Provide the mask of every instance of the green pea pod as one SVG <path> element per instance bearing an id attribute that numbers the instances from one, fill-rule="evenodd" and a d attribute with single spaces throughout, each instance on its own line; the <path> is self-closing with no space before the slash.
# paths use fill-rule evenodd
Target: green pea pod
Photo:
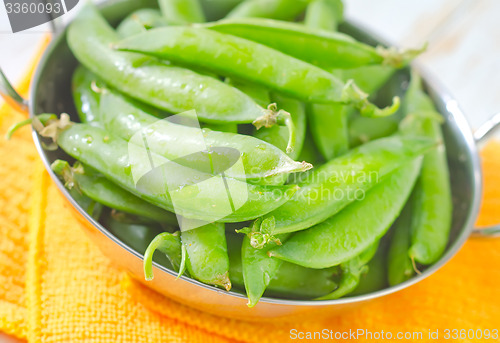
<path id="1" fill-rule="evenodd" d="M 316 300 L 331 300 L 340 298 L 353 292 L 359 285 L 361 276 L 367 272 L 368 270 L 367 264 L 374 256 L 377 250 L 379 241 L 377 241 L 370 246 L 358 256 L 344 263 L 340 264 L 341 276 L 338 286 L 334 291 L 326 295 L 317 298 Z"/>
<path id="2" fill-rule="evenodd" d="M 250 136 L 207 130 L 176 124 L 167 120 L 161 120 L 149 114 L 124 97 L 112 91 L 107 91 L 102 94 L 101 103 L 102 121 L 108 132 L 129 142 L 137 132 L 142 132 L 143 136 L 147 141 L 152 152 L 191 167 L 198 170 L 208 169 L 219 166 L 225 166 L 235 152 L 241 160 L 244 168 L 222 168 L 226 176 L 242 180 L 251 180 L 273 184 L 273 177 L 278 175 L 304 171 L 313 167 L 308 163 L 295 162 L 282 151 L 274 146 Z M 188 155 L 192 157 L 183 161 L 178 159 Z M 193 151 L 202 151 L 194 157 Z M 212 148 L 213 152 L 206 150 Z M 177 143 L 182 141 L 182 145 Z"/>
<path id="3" fill-rule="evenodd" d="M 383 181 L 366 193 L 364 199 L 354 202 L 336 215 L 332 216 L 323 222 L 308 229 L 295 234 L 282 245 L 274 248 L 269 251 L 270 256 L 311 268 L 326 268 L 346 262 L 358 255 L 383 236 L 397 217 L 404 206 L 419 174 L 422 160 L 418 158 L 394 172 Z"/>
<path id="4" fill-rule="evenodd" d="M 33 125 L 41 135 L 55 139 L 60 148 L 74 158 L 95 169 L 116 184 L 137 196 L 157 206 L 188 218 L 208 221 L 241 222 L 258 217 L 286 203 L 297 189 L 295 185 L 275 187 L 254 185 L 219 175 L 209 175 L 177 164 L 147 150 L 145 146 L 134 145 L 111 135 L 103 129 L 92 127 L 86 124 L 76 124 L 69 122 L 67 115 L 61 115 L 61 120 L 50 119 L 44 124 L 34 120 Z M 132 170 L 134 166 L 141 177 L 135 182 Z M 135 153 L 136 160 L 131 162 L 130 153 Z M 171 200 L 175 198 L 175 207 Z"/>
<path id="5" fill-rule="evenodd" d="M 118 40 L 117 35 L 93 5 L 86 5 L 69 27 L 67 38 L 69 46 L 76 57 L 80 62 L 116 89 L 132 97 L 171 113 L 180 113 L 194 109 L 201 120 L 206 122 L 227 123 L 250 123 L 263 114 L 263 108 L 259 106 L 249 97 L 242 92 L 212 77 L 204 76 L 187 69 L 164 64 L 138 55 L 118 52 L 111 49 L 110 45 Z"/>
<path id="6" fill-rule="evenodd" d="M 250 18 L 252 19 L 242 19 L 224 20 L 204 25 L 206 27 L 219 32 L 233 35 L 260 43 L 307 62 L 311 63 L 327 70 L 338 68 L 354 68 L 366 65 L 377 64 L 382 64 L 400 68 L 408 64 L 413 58 L 421 53 L 424 49 L 417 50 L 399 51 L 393 48 L 388 49 L 381 47 L 376 48 L 360 42 L 345 34 L 318 29 L 310 28 L 300 24 L 268 19 Z"/>
<path id="7" fill-rule="evenodd" d="M 168 259 L 174 270 L 174 271 L 178 271 L 182 270 L 182 266 L 184 263 L 186 256 L 182 254 L 182 246 L 178 231 L 174 233 L 164 232 L 157 235 L 148 246 L 144 254 L 144 260 L 143 264 L 145 279 L 149 281 L 154 278 L 152 266 L 154 252 L 158 250 L 164 254 Z"/>
<path id="8" fill-rule="evenodd" d="M 187 253 L 186 267 L 190 275 L 194 278 L 204 283 L 219 286 L 225 288 L 228 292 L 231 288 L 231 282 L 229 278 L 229 263 L 224 224 L 220 223 L 212 223 L 201 227 L 181 232 L 181 240 L 186 249 Z"/>
<path id="9" fill-rule="evenodd" d="M 350 107 L 340 104 L 310 104 L 308 111 L 308 117 L 313 139 L 322 154 L 326 160 L 330 160 L 339 155 L 343 154 L 348 150 L 349 146 L 347 122 Z M 336 30 L 338 21 L 343 17 L 343 3 L 339 0 L 316 0 L 309 5 L 307 10 L 305 23 L 307 27 L 329 30 Z"/>
<path id="10" fill-rule="evenodd" d="M 140 33 L 152 28 L 157 27 L 166 26 L 167 24 L 166 20 L 164 19 L 159 11 L 154 9 L 145 8 L 136 11 L 131 14 L 124 19 L 119 25 L 116 30 L 119 37 L 124 38 L 132 36 Z"/>
<path id="11" fill-rule="evenodd" d="M 179 24 L 198 23 L 205 22 L 205 17 L 199 0 L 158 0 L 159 6 L 163 15 L 170 24 Z"/>
<path id="12" fill-rule="evenodd" d="M 277 94 L 273 94 L 273 100 L 277 103 L 278 107 L 290 113 L 295 126 L 296 137 L 295 138 L 295 146 L 293 151 L 288 155 L 295 160 L 301 153 L 305 138 L 306 130 L 306 116 L 304 104 L 299 101 Z M 255 137 L 267 142 L 277 147 L 283 151 L 286 151 L 287 146 L 289 139 L 289 133 L 287 128 L 278 126 L 274 126 L 270 128 L 262 128 L 255 132 Z"/>
<path id="13" fill-rule="evenodd" d="M 396 68 L 386 65 L 369 65 L 351 69 L 346 69 L 340 70 L 340 76 L 343 80 L 347 80 L 352 79 L 365 93 L 371 94 L 375 92 L 380 89 L 383 85 L 389 81 L 396 71 Z"/>
<path id="14" fill-rule="evenodd" d="M 303 230 L 322 222 L 340 211 L 351 203 L 363 197 L 368 190 L 382 182 L 390 173 L 418 157 L 435 145 L 433 141 L 423 138 L 394 136 L 374 141 L 358 147 L 312 171 L 307 178 L 298 184 L 300 188 L 289 201 L 279 208 L 267 214 L 264 218 L 274 218 L 274 225 L 266 231 L 262 229 L 256 230 L 250 229 L 246 232 L 255 237 L 254 241 L 260 241 L 264 244 L 271 239 L 272 235 Z"/>
<path id="15" fill-rule="evenodd" d="M 362 115 L 376 117 L 390 115 L 399 108 L 399 98 L 395 98 L 393 105 L 384 109 L 379 109 L 368 101 L 367 95 L 363 92 L 352 82 L 344 83 L 332 74 L 311 64 L 305 62 L 271 48 L 246 39 L 198 27 L 166 27 L 151 30 L 124 40 L 114 46 L 117 50 L 140 53 L 178 63 L 206 69 L 221 75 L 246 80 L 295 98 L 308 102 L 327 103 L 338 102 L 351 104 L 361 111 Z M 288 72 L 293 69 L 293 73 Z"/>
<path id="16" fill-rule="evenodd" d="M 246 0 L 234 8 L 227 16 L 227 18 L 248 18 L 252 17 L 271 18 L 281 20 L 294 20 L 298 15 L 304 11 L 310 1 L 311 0 Z"/>
<path id="17" fill-rule="evenodd" d="M 177 220 L 175 214 L 164 210 L 149 203 L 141 199 L 110 181 L 90 167 L 76 162 L 72 168 L 67 161 L 57 160 L 52 163 L 51 167 L 54 172 L 65 180 L 66 187 L 70 188 L 75 188 L 89 198 L 106 206 L 117 210 L 151 219 L 161 223 L 172 225 L 177 225 Z"/>
<path id="18" fill-rule="evenodd" d="M 422 264 L 427 265 L 434 263 L 442 256 L 448 242 L 452 219 L 452 200 L 450 184 L 450 180 L 445 147 L 442 143 L 439 148 L 425 154 L 421 174 L 417 182 L 414 192 L 414 200 L 412 208 L 412 236 L 409 257 Z M 407 116 L 402 123 L 402 130 L 407 134 L 428 137 L 439 142 L 443 142 L 443 137 L 440 126 L 440 115 L 436 111 L 431 99 L 422 91 L 420 78 L 414 73 L 405 99 Z"/>
<path id="19" fill-rule="evenodd" d="M 411 232 L 412 210 L 412 198 L 405 207 L 399 218 L 394 225 L 394 232 L 389 247 L 387 259 L 387 269 L 389 285 L 394 286 L 407 280 L 415 274 L 413 265 L 408 253 L 411 243 Z"/>
<path id="20" fill-rule="evenodd" d="M 239 287 L 245 286 L 249 300 L 248 304 L 251 308 L 257 303 L 266 289 L 265 295 L 270 296 L 284 296 L 304 299 L 316 297 L 330 292 L 337 287 L 334 281 L 334 276 L 337 272 L 337 268 L 321 269 L 312 269 L 306 268 L 293 264 L 270 258 L 260 250 L 255 249 L 250 246 L 247 241 L 247 236 L 243 240 L 243 247 L 240 236 L 229 234 L 227 237 L 230 260 L 230 276 L 234 286 Z M 261 269 L 263 265 L 265 268 Z"/>
<path id="21" fill-rule="evenodd" d="M 94 126 L 100 126 L 99 117 L 99 109 L 100 95 L 97 88 L 104 86 L 100 78 L 85 68 L 80 66 L 75 71 L 72 78 L 72 90 L 74 103 L 80 119 L 81 123 L 88 123 Z"/>
<path id="22" fill-rule="evenodd" d="M 332 31 L 336 31 L 338 26 L 343 20 L 343 14 L 344 6 L 342 0 L 313 0 L 308 6 L 306 11 L 305 20 L 305 25 L 310 28 L 316 29 L 320 29 Z"/>

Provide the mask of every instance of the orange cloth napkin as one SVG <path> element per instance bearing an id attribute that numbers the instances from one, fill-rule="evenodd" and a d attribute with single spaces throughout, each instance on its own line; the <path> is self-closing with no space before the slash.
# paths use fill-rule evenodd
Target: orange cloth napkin
<path id="1" fill-rule="evenodd" d="M 216 317 L 181 305 L 150 290 L 127 277 L 125 273 L 113 267 L 111 263 L 88 239 L 40 162 L 31 139 L 29 128 L 24 128 L 10 141 L 0 140 L 0 244 L 0 331 L 34 342 L 281 342 L 290 340 L 290 330 L 295 329 L 302 332 L 322 330 L 345 331 L 361 329 L 373 332 L 422 332 L 425 342 L 429 331 L 449 329 L 500 329 L 500 299 L 498 289 L 500 281 L 500 239 L 470 239 L 454 259 L 431 277 L 408 289 L 365 304 L 349 312 L 323 319 L 312 318 L 285 323 L 252 323 Z M 500 179 L 497 174 L 500 169 L 500 143 L 491 143 L 482 151 L 485 174 L 485 195 L 479 225 L 500 224 Z M 4 133 L 9 124 L 17 121 L 24 116 L 5 106 L 0 109 L 0 132 Z M 19 89 L 25 94 L 28 82 L 24 81 Z M 459 339 L 465 342 L 478 340 Z"/>

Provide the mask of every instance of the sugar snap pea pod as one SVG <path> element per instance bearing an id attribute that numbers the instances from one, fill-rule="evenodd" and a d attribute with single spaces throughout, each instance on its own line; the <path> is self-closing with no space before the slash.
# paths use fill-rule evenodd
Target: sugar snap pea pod
<path id="1" fill-rule="evenodd" d="M 249 18 L 251 19 L 240 19 L 224 20 L 203 25 L 206 27 L 216 31 L 233 35 L 263 44 L 302 60 L 316 65 L 327 70 L 338 68 L 353 68 L 373 64 L 382 64 L 399 68 L 405 66 L 408 62 L 421 53 L 424 49 L 403 51 L 398 51 L 394 48 L 384 48 L 380 46 L 376 48 L 360 42 L 345 34 L 307 27 L 297 23 L 292 23 L 269 19 Z"/>
<path id="2" fill-rule="evenodd" d="M 413 187 L 421 167 L 421 158 L 418 158 L 408 164 L 395 171 L 384 180 L 367 192 L 362 200 L 355 201 L 339 213 L 312 227 L 295 234 L 282 245 L 269 250 L 269 255 L 275 257 L 310 268 L 326 268 L 346 262 L 358 255 L 385 234 L 404 206 Z"/>
<path id="3" fill-rule="evenodd" d="M 246 287 L 248 293 L 254 290 L 248 287 L 254 283 L 258 284 L 263 283 L 267 286 L 265 295 L 270 296 L 283 296 L 306 299 L 316 297 L 330 292 L 337 287 L 334 281 L 334 275 L 338 272 L 337 268 L 321 269 L 312 269 L 306 268 L 293 264 L 270 258 L 266 255 L 255 255 L 248 249 L 247 259 L 242 259 L 243 250 L 247 249 L 242 247 L 242 241 L 240 236 L 227 234 L 228 249 L 230 260 L 230 275 L 232 282 L 235 287 Z M 261 263 L 269 261 L 278 261 L 279 267 L 273 275 L 267 274 L 262 274 L 266 270 L 259 271 L 258 267 L 252 271 L 254 267 L 255 263 Z M 249 300 L 249 306 L 252 307 L 258 302 L 262 294 L 247 293 Z M 261 250 L 256 250 L 257 254 L 260 254 Z M 250 245 L 247 245 L 248 248 L 254 250 Z M 256 271 L 256 275 L 251 273 Z"/>
<path id="4" fill-rule="evenodd" d="M 166 27 L 151 30 L 136 36 L 128 38 L 114 45 L 117 50 L 140 53 L 184 64 L 207 69 L 221 75 L 249 81 L 284 94 L 304 101 L 322 103 L 338 102 L 351 104 L 361 111 L 363 115 L 376 117 L 389 115 L 395 112 L 399 107 L 399 98 L 395 98 L 393 105 L 384 109 L 379 109 L 368 101 L 367 95 L 351 82 L 344 83 L 332 74 L 322 69 L 266 46 L 246 39 L 198 27 Z M 263 118 L 258 122 L 263 123 Z"/>
<path id="5" fill-rule="evenodd" d="M 344 8 L 342 0 L 313 0 L 308 6 L 306 12 L 304 21 L 306 26 L 311 28 L 327 30 L 332 31 L 336 31 L 338 26 L 343 20 L 343 12 Z"/>
<path id="6" fill-rule="evenodd" d="M 410 199 L 397 220 L 394 225 L 394 232 L 389 247 L 387 259 L 387 272 L 389 285 L 393 286 L 409 279 L 415 274 L 412 262 L 408 254 L 408 251 L 411 244 L 411 232 L 412 210 L 412 199 Z"/>
<path id="7" fill-rule="evenodd" d="M 297 189 L 296 185 L 275 187 L 250 184 L 227 177 L 206 174 L 178 164 L 145 149 L 145 146 L 134 145 L 111 135 L 107 131 L 84 124 L 72 124 L 64 113 L 59 121 L 55 115 L 49 116 L 45 123 L 36 120 L 47 116 L 38 116 L 33 122 L 34 127 L 42 136 L 54 139 L 62 150 L 74 158 L 98 171 L 119 186 L 154 205 L 188 218 L 208 221 L 241 222 L 258 217 L 280 206 L 291 198 Z M 133 173 L 134 166 L 138 171 L 139 179 L 135 183 Z M 134 152 L 137 160 L 131 161 L 130 154 Z M 175 198 L 175 205 L 171 200 Z"/>
<path id="8" fill-rule="evenodd" d="M 164 210 L 145 201 L 134 195 L 105 178 L 104 176 L 93 169 L 78 162 L 72 168 L 67 161 L 57 160 L 52 163 L 51 167 L 54 172 L 65 180 L 66 187 L 70 188 L 75 188 L 91 199 L 111 208 L 128 213 L 141 216 L 163 223 L 173 225 L 177 225 L 177 220 L 175 214 Z"/>
<path id="9" fill-rule="evenodd" d="M 295 146 L 293 150 L 289 155 L 291 158 L 296 159 L 301 153 L 305 138 L 306 130 L 306 116 L 304 104 L 297 100 L 293 99 L 277 94 L 273 94 L 273 100 L 277 103 L 278 107 L 290 113 L 295 127 Z M 289 133 L 287 128 L 280 126 L 274 126 L 270 128 L 262 128 L 255 132 L 255 137 L 267 142 L 277 147 L 283 151 L 286 151 L 289 139 Z"/>
<path id="10" fill-rule="evenodd" d="M 340 264 L 341 274 L 342 272 L 337 288 L 332 292 L 326 295 L 316 298 L 316 300 L 331 300 L 340 298 L 353 292 L 359 285 L 361 276 L 368 271 L 367 263 L 374 257 L 378 247 L 378 241 L 370 246 L 358 256 L 344 263 Z"/>
<path id="11" fill-rule="evenodd" d="M 262 181 L 269 180 L 268 184 L 272 184 L 272 176 L 308 170 L 313 167 L 308 163 L 294 161 L 278 148 L 254 137 L 225 132 L 213 131 L 175 124 L 167 120 L 159 120 L 116 92 L 107 91 L 102 94 L 101 105 L 102 121 L 109 133 L 128 141 L 138 132 L 142 132 L 144 138 L 148 141 L 151 151 L 172 160 L 176 160 L 184 156 L 190 155 L 195 150 L 201 150 L 201 153 L 187 161 L 193 168 L 198 169 L 208 165 L 212 166 L 225 165 L 235 152 L 241 158 L 244 168 L 223 168 L 227 176 L 242 180 L 253 180 Z M 199 146 L 202 142 L 205 146 Z"/>
<path id="12" fill-rule="evenodd" d="M 119 25 L 116 30 L 119 37 L 122 38 L 129 37 L 155 27 L 167 26 L 166 20 L 164 19 L 159 11 L 154 9 L 144 8 L 146 9 L 141 9 L 134 12 L 124 19 Z"/>
<path id="13" fill-rule="evenodd" d="M 175 271 L 181 270 L 182 266 L 185 262 L 186 255 L 182 255 L 182 246 L 178 231 L 174 233 L 164 232 L 157 235 L 148 246 L 144 254 L 144 258 L 143 267 L 146 280 L 150 281 L 154 278 L 152 265 L 154 252 L 157 250 L 165 254 Z"/>
<path id="14" fill-rule="evenodd" d="M 442 255 L 448 242 L 452 218 L 452 203 L 449 173 L 445 148 L 442 143 L 438 149 L 428 152 L 424 157 L 421 175 L 418 180 L 414 192 L 414 199 L 412 209 L 412 235 L 409 256 L 419 263 L 426 265 L 436 262 Z M 431 99 L 422 91 L 420 78 L 414 73 L 406 98 L 406 117 L 402 124 L 402 130 L 407 134 L 413 134 L 427 137 L 443 143 L 443 137 L 440 126 L 440 115 L 436 111 Z"/>
<path id="15" fill-rule="evenodd" d="M 271 18 L 281 20 L 294 20 L 298 15 L 304 11 L 310 1 L 311 0 L 246 0 L 234 8 L 227 16 L 227 18 L 248 18 L 252 17 Z"/>
<path id="16" fill-rule="evenodd" d="M 181 240 L 186 249 L 187 253 L 186 267 L 190 275 L 201 282 L 222 287 L 229 291 L 231 288 L 231 282 L 229 278 L 229 263 L 224 224 L 222 223 L 212 223 L 201 227 L 181 232 Z"/>
<path id="17" fill-rule="evenodd" d="M 99 117 L 99 102 L 100 100 L 99 87 L 105 86 L 104 85 L 98 76 L 81 66 L 79 66 L 75 71 L 72 78 L 72 87 L 73 99 L 81 122 L 96 126 L 100 126 Z"/>
<path id="18" fill-rule="evenodd" d="M 200 119 L 205 122 L 231 123 L 250 123 L 263 114 L 263 108 L 259 106 L 249 97 L 240 91 L 214 78 L 196 73 L 188 69 L 164 64 L 141 56 L 113 51 L 109 45 L 118 40 L 117 35 L 96 9 L 90 5 L 86 5 L 80 12 L 78 18 L 69 26 L 67 38 L 69 46 L 76 57 L 82 64 L 101 77 L 104 81 L 118 90 L 134 98 L 171 113 L 179 113 L 194 109 Z"/>
<path id="19" fill-rule="evenodd" d="M 384 180 L 389 174 L 427 151 L 436 144 L 432 141 L 424 138 L 411 138 L 395 136 L 371 142 L 356 148 L 312 171 L 307 178 L 298 184 L 300 188 L 291 199 L 278 209 L 267 214 L 264 218 L 274 218 L 272 227 L 265 230 L 255 230 L 254 226 L 245 229 L 241 233 L 247 233 L 254 239 L 254 247 L 264 246 L 269 240 L 274 240 L 273 236 L 278 234 L 303 230 L 322 222 L 340 211 L 349 204 L 363 197 L 367 191 Z"/>
<path id="20" fill-rule="evenodd" d="M 199 0 L 158 0 L 159 6 L 161 11 L 163 15 L 170 24 L 177 24 L 200 23 L 205 21 L 205 17 Z"/>

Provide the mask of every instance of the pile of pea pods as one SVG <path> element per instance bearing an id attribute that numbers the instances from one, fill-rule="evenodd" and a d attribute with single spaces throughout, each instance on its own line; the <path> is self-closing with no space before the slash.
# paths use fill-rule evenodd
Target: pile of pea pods
<path id="1" fill-rule="evenodd" d="M 341 0 L 159 0 L 159 9 L 145 8 L 132 13 L 114 29 L 93 5 L 86 5 L 67 31 L 67 41 L 79 64 L 72 81 L 75 106 L 81 123 L 70 122 L 67 115 L 41 114 L 32 125 L 78 162 L 57 161 L 51 166 L 81 206 L 124 242 L 144 255 L 145 279 L 153 279 L 152 260 L 211 286 L 246 293 L 251 308 L 264 296 L 288 299 L 328 300 L 372 292 L 407 280 L 439 259 L 448 244 L 452 213 L 449 174 L 441 129 L 442 119 L 417 76 L 407 66 L 424 49 L 406 50 L 371 45 L 352 37 L 344 20 Z M 162 177 L 151 180 L 147 186 L 139 187 L 130 170 L 130 145 L 136 144 L 133 137 L 141 130 L 146 133 L 151 160 L 174 160 L 202 174 L 203 182 L 185 185 L 169 195 L 153 190 L 164 189 Z M 161 119 L 195 110 L 206 145 L 214 149 L 182 159 L 192 151 L 200 128 Z M 245 168 L 214 172 L 203 161 L 224 157 L 224 152 L 213 153 L 220 146 L 236 152 Z M 223 179 L 228 189 L 245 191 L 231 196 L 242 204 L 225 214 L 227 194 L 216 186 Z M 205 223 L 190 229 L 180 229 L 178 218 Z"/>

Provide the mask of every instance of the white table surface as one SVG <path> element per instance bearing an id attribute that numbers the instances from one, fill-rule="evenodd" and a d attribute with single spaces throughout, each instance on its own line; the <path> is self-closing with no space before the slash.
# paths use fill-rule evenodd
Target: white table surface
<path id="1" fill-rule="evenodd" d="M 428 51 L 418 59 L 421 64 L 432 72 L 459 102 L 472 126 L 476 128 L 490 116 L 500 110 L 500 0 L 345 0 L 347 17 L 361 23 L 399 47 L 417 47 L 428 40 L 429 44 Z M 8 23 L 4 7 L 0 3 L 0 65 L 8 77 L 15 82 L 21 77 L 26 65 L 30 60 L 43 33 L 48 30 L 48 26 L 31 29 L 25 32 L 13 34 L 8 32 L 10 27 Z M 0 342 L 10 342 L 9 340 L 0 334 Z M 67 17 L 74 15 L 76 9 L 70 12 Z"/>

